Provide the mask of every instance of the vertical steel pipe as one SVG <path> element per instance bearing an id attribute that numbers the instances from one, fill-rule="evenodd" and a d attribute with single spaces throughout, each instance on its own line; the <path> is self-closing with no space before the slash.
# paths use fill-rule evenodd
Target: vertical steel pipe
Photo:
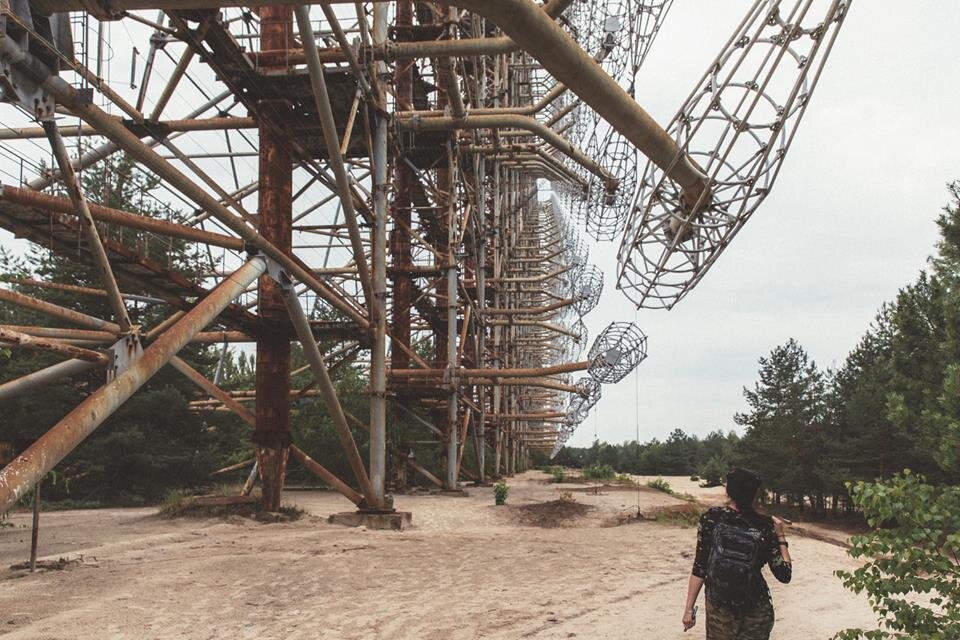
<path id="1" fill-rule="evenodd" d="M 274 512 L 280 510 L 289 446 L 292 440 L 290 430 L 290 337 L 287 319 L 286 298 L 280 286 L 271 276 L 263 275 L 259 282 L 257 303 L 259 316 L 269 328 L 258 335 L 256 359 L 256 422 L 253 435 L 261 482 L 263 509 Z M 292 115 L 290 102 L 278 99 L 259 101 L 258 108 L 261 118 L 259 133 L 259 205 L 258 230 L 264 239 L 286 255 L 292 256 L 292 221 L 293 161 L 290 141 L 284 120 Z M 289 46 L 293 36 L 291 7 L 259 7 L 261 49 L 273 49 Z"/>
<path id="2" fill-rule="evenodd" d="M 370 440 L 369 459 L 371 492 L 368 496 L 368 506 L 375 509 L 385 508 L 386 458 L 386 347 L 387 319 L 386 291 L 387 195 L 388 156 L 387 119 L 385 115 L 376 113 L 372 141 L 373 202 L 374 224 L 372 240 L 373 270 L 373 294 L 369 307 L 374 333 L 374 339 L 371 352 L 370 391 Z M 388 24 L 387 7 L 375 4 L 372 34 L 374 44 L 386 42 Z M 385 97 L 382 85 L 374 87 L 382 101 Z M 378 79 L 385 71 L 385 65 L 377 63 Z"/>

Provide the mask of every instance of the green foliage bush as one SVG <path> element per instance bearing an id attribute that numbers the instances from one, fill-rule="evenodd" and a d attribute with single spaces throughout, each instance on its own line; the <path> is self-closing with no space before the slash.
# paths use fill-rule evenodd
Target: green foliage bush
<path id="1" fill-rule="evenodd" d="M 875 630 L 850 629 L 835 635 L 836 640 L 885 640 L 889 639 L 940 640 L 960 638 L 960 486 L 934 487 L 908 470 L 886 482 L 869 483 L 859 482 L 851 486 L 851 496 L 872 528 L 870 533 L 853 537 L 850 556 L 865 561 L 863 566 L 851 572 L 836 571 L 846 587 L 857 593 L 866 592 L 877 616 L 880 628 Z"/>
<path id="2" fill-rule="evenodd" d="M 566 473 L 564 467 L 560 466 L 552 466 L 547 468 L 547 473 L 552 474 L 552 482 L 558 483 L 562 483 L 566 481 Z"/>
<path id="3" fill-rule="evenodd" d="M 609 464 L 603 464 L 597 463 L 592 465 L 587 466 L 582 469 L 582 479 L 590 481 L 609 481 L 614 480 L 617 474 L 616 470 Z"/>
<path id="4" fill-rule="evenodd" d="M 501 480 L 494 485 L 494 492 L 495 504 L 499 506 L 505 505 L 509 490 L 508 486 L 505 481 Z"/>
<path id="5" fill-rule="evenodd" d="M 671 495 L 675 493 L 670 484 L 662 478 L 657 478 L 647 482 L 647 487 L 659 491 L 667 493 Z"/>

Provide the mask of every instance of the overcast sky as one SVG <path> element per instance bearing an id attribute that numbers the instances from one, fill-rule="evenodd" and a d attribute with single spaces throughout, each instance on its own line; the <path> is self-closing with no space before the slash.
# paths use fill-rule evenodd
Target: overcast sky
<path id="1" fill-rule="evenodd" d="M 743 409 L 742 388 L 756 380 L 757 359 L 793 336 L 824 366 L 840 365 L 882 303 L 889 299 L 923 267 L 937 237 L 934 220 L 947 199 L 945 183 L 960 176 L 960 19 L 958 0 L 855 0 L 774 190 L 697 288 L 672 311 L 639 311 L 615 288 L 617 243 L 594 244 L 590 259 L 607 273 L 601 305 L 586 318 L 592 340 L 610 321 L 637 320 L 649 337 L 649 359 L 618 386 L 605 386 L 603 398 L 569 443 L 584 446 L 596 436 L 611 442 L 634 438 L 639 427 L 640 439 L 663 438 L 677 426 L 695 434 L 733 427 L 732 414 Z M 747 10 L 748 0 L 676 0 L 641 74 L 637 100 L 665 126 Z M 128 99 L 135 99 L 136 91 L 125 88 L 132 42 L 145 54 L 149 29 L 125 21 L 109 26 L 114 47 L 105 73 Z M 203 100 L 187 86 L 178 92 L 166 113 L 175 118 Z M 0 125 L 17 126 L 30 124 L 8 105 L 0 105 Z M 227 164 L 222 159 L 203 165 L 224 184 L 230 184 Z M 157 73 L 162 81 L 174 63 L 158 56 Z M 238 160 L 248 173 L 256 170 L 253 157 Z M 11 245 L 11 235 L 0 231 L 0 243 Z"/>
<path id="2" fill-rule="evenodd" d="M 828 64 L 773 191 L 700 284 L 671 311 L 639 311 L 614 287 L 617 243 L 594 244 L 590 259 L 608 273 L 601 305 L 586 318 L 592 338 L 609 322 L 636 319 L 649 337 L 649 357 L 637 371 L 617 386 L 606 386 L 595 412 L 584 422 L 569 444 L 588 445 L 596 434 L 603 441 L 634 439 L 638 426 L 641 440 L 664 437 L 676 427 L 698 434 L 734 428 L 732 414 L 745 408 L 741 388 L 755 383 L 758 358 L 791 337 L 798 339 L 820 366 L 839 366 L 879 307 L 922 269 L 937 237 L 934 220 L 948 199 L 944 184 L 960 176 L 960 3 L 955 0 L 855 0 Z M 660 123 L 667 124 L 744 13 L 748 2 L 719 0 L 676 0 L 642 71 L 638 100 Z"/>

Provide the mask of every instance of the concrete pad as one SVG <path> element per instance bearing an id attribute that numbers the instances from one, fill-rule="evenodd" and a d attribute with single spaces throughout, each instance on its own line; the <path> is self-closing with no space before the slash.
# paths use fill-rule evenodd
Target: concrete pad
<path id="1" fill-rule="evenodd" d="M 368 529 L 379 530 L 397 530 L 401 531 L 412 525 L 412 513 L 403 511 L 381 512 L 352 511 L 332 514 L 327 518 L 330 523 L 353 527 L 363 526 Z"/>

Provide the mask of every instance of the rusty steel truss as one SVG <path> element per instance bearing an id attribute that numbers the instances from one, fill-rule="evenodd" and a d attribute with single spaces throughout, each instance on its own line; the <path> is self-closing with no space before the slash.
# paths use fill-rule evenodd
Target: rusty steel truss
<path id="1" fill-rule="evenodd" d="M 757 0 L 668 128 L 658 125 L 636 101 L 636 76 L 673 5 L 673 0 L 496 0 L 360 2 L 329 0 L 309 5 L 202 0 L 0 0 L 0 148 L 6 168 L 0 193 L 0 227 L 56 253 L 73 256 L 96 268 L 102 287 L 74 292 L 108 299 L 112 318 L 96 317 L 1 287 L 0 303 L 21 306 L 75 327 L 0 326 L 0 346 L 56 353 L 63 362 L 0 385 L 0 403 L 92 369 L 103 369 L 106 382 L 0 473 L 0 512 L 5 512 L 159 370 L 169 365 L 196 385 L 195 411 L 230 410 L 250 426 L 265 508 L 277 510 L 290 457 L 366 511 L 391 511 L 389 488 L 411 471 L 446 490 L 521 470 L 534 449 L 555 454 L 601 397 L 601 385 L 619 382 L 646 357 L 646 336 L 630 323 L 613 323 L 591 342 L 582 319 L 598 305 L 604 281 L 579 230 L 600 241 L 621 238 L 619 285 L 639 306 L 670 307 L 696 283 L 771 188 L 850 2 L 846 0 Z M 163 219 L 90 203 L 78 175 L 121 152 L 160 182 L 149 196 L 180 211 Z M 327 408 L 353 477 L 339 478 L 298 448 L 290 433 L 291 402 L 318 395 Z M 176 355 L 189 343 L 256 345 L 256 389 L 227 392 Z M 183 241 L 211 256 L 211 270 L 197 279 L 150 259 L 140 246 L 124 243 L 124 229 L 155 242 Z M 346 363 L 362 366 L 369 378 L 370 423 L 359 421 L 342 407 L 329 371 Z M 415 444 L 388 435 L 401 419 L 429 429 L 442 464 L 429 470 L 417 461 Z M 138 46 L 122 79 L 106 80 L 104 51 Z M 306 388 L 291 388 L 291 342 L 299 341 L 314 381 Z M 127 308 L 136 303 L 163 305 L 170 311 L 158 326 L 134 325 Z M 369 456 L 364 460 L 353 430 L 369 432 Z M 462 462 L 468 442 L 475 453 L 472 468 Z M 71 285 L 21 281 L 44 290 Z"/>

